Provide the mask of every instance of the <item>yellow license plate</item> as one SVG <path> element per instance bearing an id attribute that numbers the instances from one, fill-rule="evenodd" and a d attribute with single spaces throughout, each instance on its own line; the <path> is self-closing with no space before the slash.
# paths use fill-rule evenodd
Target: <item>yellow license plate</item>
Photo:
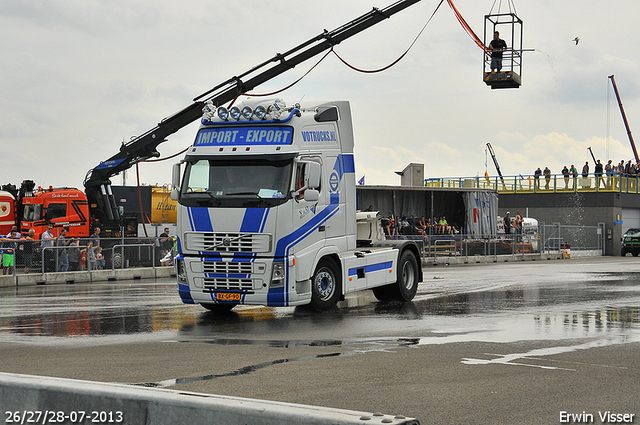
<path id="1" fill-rule="evenodd" d="M 219 300 L 236 301 L 240 301 L 241 299 L 241 294 L 239 293 L 216 293 L 216 299 Z"/>

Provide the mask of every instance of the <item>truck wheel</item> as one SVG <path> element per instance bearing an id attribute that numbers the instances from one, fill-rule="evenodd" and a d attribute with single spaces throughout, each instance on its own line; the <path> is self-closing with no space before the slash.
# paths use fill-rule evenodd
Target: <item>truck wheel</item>
<path id="1" fill-rule="evenodd" d="M 637 252 L 639 251 L 633 251 L 632 254 L 633 257 L 637 257 L 639 253 Z"/>
<path id="2" fill-rule="evenodd" d="M 398 299 L 406 302 L 410 301 L 414 298 L 417 291 L 419 274 L 418 265 L 415 255 L 411 251 L 407 250 L 402 253 L 398 266 L 398 279 L 396 284 Z"/>
<path id="3" fill-rule="evenodd" d="M 395 283 L 379 287 L 373 288 L 373 293 L 376 298 L 381 301 L 398 301 L 407 302 L 412 300 L 417 292 L 419 271 L 418 268 L 418 263 L 415 256 L 412 252 L 407 250 L 403 252 L 397 265 L 397 280 Z"/>
<path id="4" fill-rule="evenodd" d="M 372 291 L 376 299 L 380 301 L 388 301 L 393 299 L 393 284 L 391 285 L 387 285 L 373 288 Z"/>
<path id="5" fill-rule="evenodd" d="M 331 309 L 337 304 L 342 292 L 341 287 L 340 273 L 337 266 L 334 261 L 327 259 L 322 259 L 319 263 L 312 277 L 311 286 L 312 293 L 310 306 L 317 311 L 325 311 Z"/>
<path id="6" fill-rule="evenodd" d="M 621 251 L 621 256 L 625 257 L 626 256 L 626 252 L 624 248 L 622 248 Z"/>

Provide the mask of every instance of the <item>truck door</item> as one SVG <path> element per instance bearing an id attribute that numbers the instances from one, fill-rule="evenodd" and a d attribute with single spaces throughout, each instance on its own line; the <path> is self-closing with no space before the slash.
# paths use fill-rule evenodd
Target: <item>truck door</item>
<path id="1" fill-rule="evenodd" d="M 316 157 L 304 157 L 297 161 L 294 178 L 294 182 L 293 227 L 294 239 L 298 240 L 295 251 L 299 253 L 301 250 L 325 239 L 325 223 L 327 219 L 328 211 L 324 211 L 324 203 L 322 197 L 322 183 L 314 185 L 318 187 L 309 186 L 308 180 L 310 172 L 309 168 L 311 163 L 320 164 L 320 158 Z M 308 191 L 320 191 L 320 196 L 309 196 Z M 316 171 L 320 171 L 320 182 L 322 182 L 322 168 L 316 164 Z"/>

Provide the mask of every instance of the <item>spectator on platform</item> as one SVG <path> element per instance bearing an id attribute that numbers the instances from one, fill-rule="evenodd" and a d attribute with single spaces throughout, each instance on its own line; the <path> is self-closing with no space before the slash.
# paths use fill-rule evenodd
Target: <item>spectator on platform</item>
<path id="1" fill-rule="evenodd" d="M 441 230 L 442 234 L 451 234 L 451 227 L 444 216 L 443 215 L 439 221 L 439 223 Z"/>
<path id="2" fill-rule="evenodd" d="M 572 164 L 569 171 L 570 171 L 570 173 L 573 178 L 573 187 L 575 190 L 578 175 L 578 171 L 576 167 Z"/>
<path id="3" fill-rule="evenodd" d="M 426 221 L 424 216 L 423 216 L 419 219 L 417 227 L 418 233 L 418 234 L 422 235 L 427 234 L 427 221 Z"/>
<path id="4" fill-rule="evenodd" d="M 611 189 L 612 187 L 612 179 L 614 172 L 614 168 L 616 167 L 612 164 L 612 160 L 610 158 L 604 168 L 607 176 L 606 187 L 606 188 Z"/>
<path id="5" fill-rule="evenodd" d="M 545 189 L 548 190 L 549 190 L 550 179 L 551 177 L 551 172 L 549 168 L 547 167 L 545 167 L 545 169 L 543 173 L 545 178 Z"/>
<path id="6" fill-rule="evenodd" d="M 535 189 L 539 189 L 540 188 L 539 179 L 542 174 L 540 167 L 539 166 L 535 172 L 534 171 Z"/>
<path id="7" fill-rule="evenodd" d="M 565 165 L 562 170 L 562 172 L 565 182 L 565 189 L 568 189 L 569 179 L 569 174 L 570 174 L 569 170 Z"/>
<path id="8" fill-rule="evenodd" d="M 601 179 L 604 172 L 603 166 L 599 158 L 596 162 L 594 170 L 594 174 L 596 178 L 596 188 L 599 188 Z"/>

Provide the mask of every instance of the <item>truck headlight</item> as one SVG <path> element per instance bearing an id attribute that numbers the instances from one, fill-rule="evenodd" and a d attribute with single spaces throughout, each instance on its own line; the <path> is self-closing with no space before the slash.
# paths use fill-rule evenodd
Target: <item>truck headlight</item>
<path id="1" fill-rule="evenodd" d="M 175 261 L 176 267 L 176 274 L 178 282 L 183 283 L 187 283 L 187 278 L 185 265 L 184 260 L 177 260 Z"/>
<path id="2" fill-rule="evenodd" d="M 271 287 L 284 286 L 285 271 L 284 262 L 274 262 L 273 264 L 271 280 Z"/>

